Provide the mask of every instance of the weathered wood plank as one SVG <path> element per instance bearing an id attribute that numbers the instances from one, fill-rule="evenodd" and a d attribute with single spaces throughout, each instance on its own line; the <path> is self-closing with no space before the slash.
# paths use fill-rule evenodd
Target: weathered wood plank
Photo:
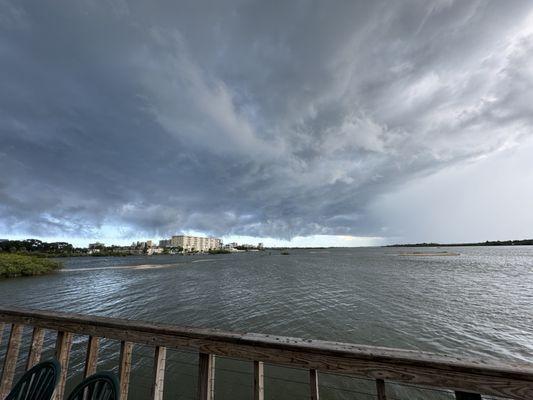
<path id="1" fill-rule="evenodd" d="M 131 366 L 131 360 L 133 347 L 133 343 L 125 341 L 122 341 L 121 344 L 120 354 L 119 369 L 120 396 L 120 400 L 127 400 L 128 395 L 130 378 Z"/>
<path id="2" fill-rule="evenodd" d="M 310 380 L 310 396 L 311 400 L 319 400 L 319 390 L 318 375 L 318 371 L 315 369 L 311 369 L 309 370 Z"/>
<path id="3" fill-rule="evenodd" d="M 38 363 L 39 363 L 41 357 L 42 349 L 44 338 L 45 330 L 39 327 L 35 327 L 33 330 L 31 343 L 27 360 L 26 366 L 26 370 L 28 370 Z"/>
<path id="4" fill-rule="evenodd" d="M 383 379 L 376 379 L 376 384 L 377 400 L 386 400 L 386 394 L 385 383 Z"/>
<path id="5" fill-rule="evenodd" d="M 267 335 L 229 333 L 211 329 L 198 329 L 109 318 L 43 311 L 35 311 L 13 308 L 0 308 L 0 321 L 23 324 L 56 330 L 63 330 L 71 332 L 164 347 L 193 349 L 202 353 L 233 357 L 251 361 L 259 361 L 321 371 L 410 384 L 517 399 L 533 398 L 533 364 L 489 363 L 436 355 L 429 353 L 322 341 L 308 340 Z"/>
<path id="6" fill-rule="evenodd" d="M 205 353 L 199 353 L 198 381 L 198 393 L 197 391 L 198 400 L 212 400 L 214 399 L 215 359 L 214 355 Z"/>
<path id="7" fill-rule="evenodd" d="M 53 396 L 53 400 L 62 400 L 64 395 L 65 387 L 68 371 L 68 365 L 70 356 L 70 352 L 72 344 L 73 335 L 71 332 L 59 331 L 58 330 L 56 343 L 55 356 L 61 366 L 61 372 L 60 377 Z"/>
<path id="8" fill-rule="evenodd" d="M 211 355 L 211 368 L 210 379 L 211 381 L 209 387 L 209 398 L 210 400 L 214 400 L 215 396 L 215 365 L 216 359 L 215 355 Z"/>
<path id="9" fill-rule="evenodd" d="M 5 326 L 5 323 L 4 322 L 0 322 L 0 345 L 2 344 L 3 334 Z"/>
<path id="10" fill-rule="evenodd" d="M 156 346 L 155 349 L 154 359 L 153 374 L 153 379 L 151 397 L 154 400 L 163 400 L 164 380 L 165 373 L 166 355 L 166 348 L 161 346 Z"/>
<path id="11" fill-rule="evenodd" d="M 456 391 L 455 394 L 456 400 L 480 400 L 482 399 L 480 394 L 466 392 Z"/>
<path id="12" fill-rule="evenodd" d="M 264 400 L 264 363 L 259 361 L 254 361 L 254 380 L 253 384 L 254 396 L 253 395 L 254 400 Z"/>
<path id="13" fill-rule="evenodd" d="M 86 357 L 84 371 L 84 379 L 96 373 L 99 345 L 99 338 L 95 336 L 89 336 L 87 344 Z"/>
<path id="14" fill-rule="evenodd" d="M 5 398 L 11 389 L 15 372 L 17 362 L 20 348 L 23 328 L 23 325 L 19 324 L 12 324 L 6 353 L 2 372 L 2 376 L 0 386 L 0 399 Z"/>

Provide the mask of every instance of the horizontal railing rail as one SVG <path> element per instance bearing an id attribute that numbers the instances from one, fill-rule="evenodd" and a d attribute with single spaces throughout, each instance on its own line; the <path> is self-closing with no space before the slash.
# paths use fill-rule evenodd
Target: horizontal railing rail
<path id="1" fill-rule="evenodd" d="M 253 398 L 262 400 L 264 395 L 264 363 L 303 368 L 309 370 L 310 399 L 319 399 L 319 372 L 338 374 L 375 379 L 377 399 L 386 400 L 386 382 L 413 384 L 425 387 L 451 390 L 456 391 L 456 399 L 479 399 L 481 394 L 521 400 L 533 398 L 533 364 L 493 363 L 443 356 L 425 352 L 358 345 L 317 340 L 309 340 L 253 333 L 233 333 L 212 329 L 192 328 L 122 319 L 57 312 L 30 310 L 15 308 L 0 308 L 0 336 L 5 325 L 11 325 L 0 386 L 0 399 L 4 398 L 12 384 L 20 346 L 23 325 L 34 327 L 26 365 L 28 369 L 40 360 L 45 330 L 57 331 L 56 356 L 65 368 L 68 364 L 73 335 L 87 335 L 88 339 L 84 376 L 95 373 L 100 338 L 120 340 L 119 377 L 122 400 L 127 400 L 133 343 L 154 346 L 154 364 L 151 395 L 153 399 L 162 399 L 167 348 L 192 349 L 199 352 L 198 399 L 205 400 L 214 398 L 214 370 L 215 356 L 230 357 L 253 362 Z M 62 400 L 66 377 L 64 373 L 55 394 L 55 400 Z"/>

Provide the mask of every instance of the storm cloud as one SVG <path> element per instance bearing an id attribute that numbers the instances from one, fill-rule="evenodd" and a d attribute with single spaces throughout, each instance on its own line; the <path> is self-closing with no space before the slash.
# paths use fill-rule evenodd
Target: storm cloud
<path id="1" fill-rule="evenodd" d="M 240 235 L 289 239 L 296 236 L 335 235 L 394 237 L 409 240 L 495 237 L 500 218 L 494 221 L 494 228 L 466 226 L 459 230 L 434 228 L 438 237 L 431 237 L 431 218 L 462 206 L 449 198 L 461 198 L 470 185 L 461 176 L 444 182 L 451 191 L 450 197 L 430 196 L 433 206 L 411 206 L 435 191 L 433 182 L 448 171 L 464 171 L 480 161 L 497 168 L 503 155 L 526 150 L 520 172 L 509 168 L 509 176 L 520 176 L 515 186 L 517 196 L 530 197 L 531 190 L 519 191 L 531 184 L 533 120 L 533 5 L 528 1 L 354 1 L 346 2 L 264 1 L 182 2 L 68 1 L 52 3 L 0 0 L 0 234 L 81 237 L 97 237 L 110 226 L 122 237 L 163 236 L 189 230 L 215 235 Z M 506 207 L 507 196 L 500 199 L 496 187 L 491 207 Z M 507 229 L 506 234 L 522 234 L 524 229 Z M 439 218 L 438 226 L 446 226 L 445 218 Z M 484 198 L 475 196 L 470 207 Z M 532 214 L 525 205 L 519 212 Z M 491 219 L 490 207 L 484 217 Z"/>

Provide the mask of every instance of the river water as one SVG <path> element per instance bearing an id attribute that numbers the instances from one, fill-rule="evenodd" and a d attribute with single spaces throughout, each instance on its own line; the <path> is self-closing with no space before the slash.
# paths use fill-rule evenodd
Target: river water
<path id="1" fill-rule="evenodd" d="M 470 247 L 427 249 L 370 248 L 310 250 L 290 250 L 289 256 L 272 251 L 217 255 L 130 257 L 120 258 L 65 258 L 63 271 L 44 276 L 0 281 L 0 304 L 128 318 L 199 327 L 209 327 L 242 332 L 254 332 L 428 351 L 465 357 L 533 363 L 533 246 L 510 247 Z M 196 373 L 196 354 L 171 351 L 167 362 L 165 398 L 194 398 Z M 231 360 L 217 360 L 216 398 L 221 399 L 250 398 L 251 369 L 248 363 Z M 308 395 L 306 371 L 267 367 L 265 385 L 267 399 L 305 399 Z M 373 391 L 373 382 L 323 375 L 320 391 L 323 399 L 369 399 Z M 139 346 L 134 350 L 131 399 L 146 398 L 149 394 L 152 349 Z M 388 389 L 393 398 L 449 398 L 448 394 L 420 392 L 414 389 L 392 385 Z M 86 338 L 76 338 L 69 373 L 74 383 L 79 379 Z M 101 352 L 99 369 L 112 368 L 117 362 L 118 343 L 105 341 Z M 402 253 L 444 251 L 458 253 L 454 255 L 406 255 Z M 54 338 L 47 338 L 50 347 Z"/>

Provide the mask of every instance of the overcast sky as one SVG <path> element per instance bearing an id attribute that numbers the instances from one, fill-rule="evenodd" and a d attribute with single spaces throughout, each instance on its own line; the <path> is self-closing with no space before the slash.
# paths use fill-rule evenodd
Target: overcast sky
<path id="1" fill-rule="evenodd" d="M 296 245 L 360 245 L 420 241 L 452 242 L 533 237 L 533 3 L 529 1 L 216 1 L 70 1 L 46 2 L 0 0 L 0 238 L 31 237 L 68 240 L 81 245 L 96 239 L 117 243 L 166 237 L 182 231 L 271 244 L 291 242 Z"/>

